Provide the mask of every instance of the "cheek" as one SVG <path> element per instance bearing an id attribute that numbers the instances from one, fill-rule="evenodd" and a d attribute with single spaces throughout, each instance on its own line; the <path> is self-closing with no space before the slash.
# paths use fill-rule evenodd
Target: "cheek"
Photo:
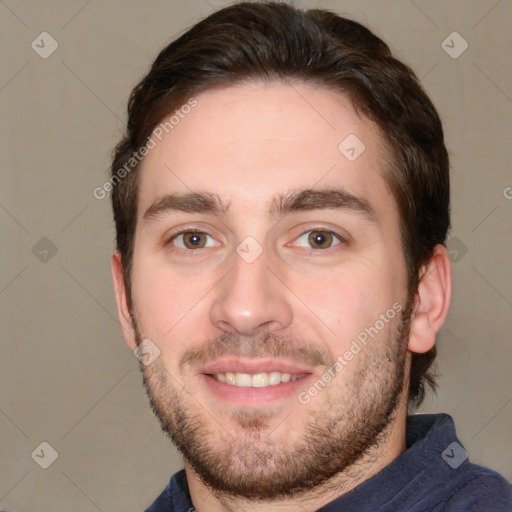
<path id="1" fill-rule="evenodd" d="M 138 262 L 134 257 L 132 296 L 139 325 L 145 336 L 159 340 L 164 344 L 170 344 L 174 338 L 190 337 L 191 325 L 197 330 L 198 324 L 208 321 L 208 292 L 214 285 L 215 281 L 212 276 L 197 276 L 193 278 L 183 275 L 150 258 L 139 258 Z"/>
<path id="2" fill-rule="evenodd" d="M 316 317 L 329 327 L 332 335 L 332 344 L 337 346 L 337 351 L 341 350 L 364 329 L 374 325 L 381 315 L 391 308 L 395 302 L 400 302 L 402 291 L 400 278 L 392 268 L 384 269 L 380 266 L 361 263 L 339 270 L 311 276 L 298 275 L 292 289 L 302 299 L 309 309 L 315 313 Z"/>
<path id="3" fill-rule="evenodd" d="M 138 261 L 134 259 L 132 291 L 136 314 L 141 327 L 145 329 L 146 335 L 161 338 L 177 319 L 180 312 L 180 305 L 186 304 L 186 289 L 180 288 L 166 273 L 159 265 L 148 259 Z M 176 291 L 179 290 L 179 298 Z"/>

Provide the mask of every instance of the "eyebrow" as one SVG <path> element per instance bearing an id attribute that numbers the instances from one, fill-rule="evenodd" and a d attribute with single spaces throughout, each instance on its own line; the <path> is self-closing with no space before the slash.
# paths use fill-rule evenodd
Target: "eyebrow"
<path id="1" fill-rule="evenodd" d="M 274 199 L 270 208 L 270 213 L 275 216 L 283 216 L 292 212 L 305 210 L 328 209 L 340 209 L 359 214 L 373 222 L 377 222 L 377 215 L 374 209 L 367 200 L 342 189 L 336 189 L 314 190 L 293 191 Z"/>
<path id="2" fill-rule="evenodd" d="M 225 215 L 229 209 L 229 205 L 225 204 L 220 197 L 216 194 L 204 192 L 199 193 L 177 194 L 169 194 L 164 196 L 149 207 L 144 214 L 143 218 L 146 220 L 152 220 L 161 217 L 170 212 L 177 211 L 188 213 L 210 213 L 218 215 Z"/>
<path id="3" fill-rule="evenodd" d="M 298 191 L 292 191 L 280 195 L 272 200 L 269 209 L 269 215 L 276 217 L 281 217 L 293 212 L 322 209 L 338 209 L 359 214 L 371 222 L 377 222 L 377 215 L 374 209 L 367 200 L 342 189 L 333 189 L 317 190 L 307 189 Z M 169 194 L 164 196 L 151 205 L 143 215 L 144 220 L 154 220 L 171 212 L 200 213 L 207 213 L 215 215 L 224 216 L 229 212 L 230 203 L 225 203 L 218 194 L 206 192 L 195 192 L 184 194 Z"/>

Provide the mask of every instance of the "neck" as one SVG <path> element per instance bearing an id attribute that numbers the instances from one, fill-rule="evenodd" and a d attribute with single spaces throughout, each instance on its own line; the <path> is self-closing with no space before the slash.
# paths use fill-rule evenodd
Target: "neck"
<path id="1" fill-rule="evenodd" d="M 186 461 L 184 465 L 192 501 L 197 512 L 261 512 L 271 510 L 282 512 L 297 512 L 297 501 L 304 512 L 313 512 L 350 491 L 375 475 L 387 466 L 406 450 L 406 440 L 405 433 L 407 414 L 407 402 L 402 402 L 398 407 L 392 420 L 383 434 L 383 441 L 376 444 L 355 463 L 321 486 L 305 493 L 298 497 L 269 501 L 257 501 L 225 494 L 221 494 L 206 486 Z"/>

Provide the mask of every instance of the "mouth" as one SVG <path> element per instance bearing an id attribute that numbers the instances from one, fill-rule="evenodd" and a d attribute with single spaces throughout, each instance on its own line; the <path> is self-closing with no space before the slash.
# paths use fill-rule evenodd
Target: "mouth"
<path id="1" fill-rule="evenodd" d="M 249 373 L 236 373 L 232 372 L 218 373 L 210 376 L 220 382 L 222 382 L 232 386 L 241 387 L 245 387 L 262 388 L 272 386 L 276 386 L 282 383 L 293 382 L 303 379 L 308 375 L 307 373 L 297 374 L 284 373 L 275 371 L 251 374 Z"/>
<path id="2" fill-rule="evenodd" d="M 201 369 L 199 375 L 206 386 L 207 391 L 225 402 L 229 402 L 238 406 L 263 405 L 295 396 L 314 376 L 312 368 L 301 366 L 285 361 L 268 358 L 227 358 L 215 362 Z"/>

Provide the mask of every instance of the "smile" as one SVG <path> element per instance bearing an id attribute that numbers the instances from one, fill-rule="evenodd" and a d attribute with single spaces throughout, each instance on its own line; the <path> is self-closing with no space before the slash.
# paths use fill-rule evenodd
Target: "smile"
<path id="1" fill-rule="evenodd" d="M 272 386 L 276 386 L 282 383 L 293 382 L 303 378 L 308 374 L 292 374 L 274 371 L 270 372 L 263 372 L 254 374 L 229 372 L 223 373 L 217 373 L 211 376 L 218 381 L 239 387 L 252 387 L 259 388 Z"/>

